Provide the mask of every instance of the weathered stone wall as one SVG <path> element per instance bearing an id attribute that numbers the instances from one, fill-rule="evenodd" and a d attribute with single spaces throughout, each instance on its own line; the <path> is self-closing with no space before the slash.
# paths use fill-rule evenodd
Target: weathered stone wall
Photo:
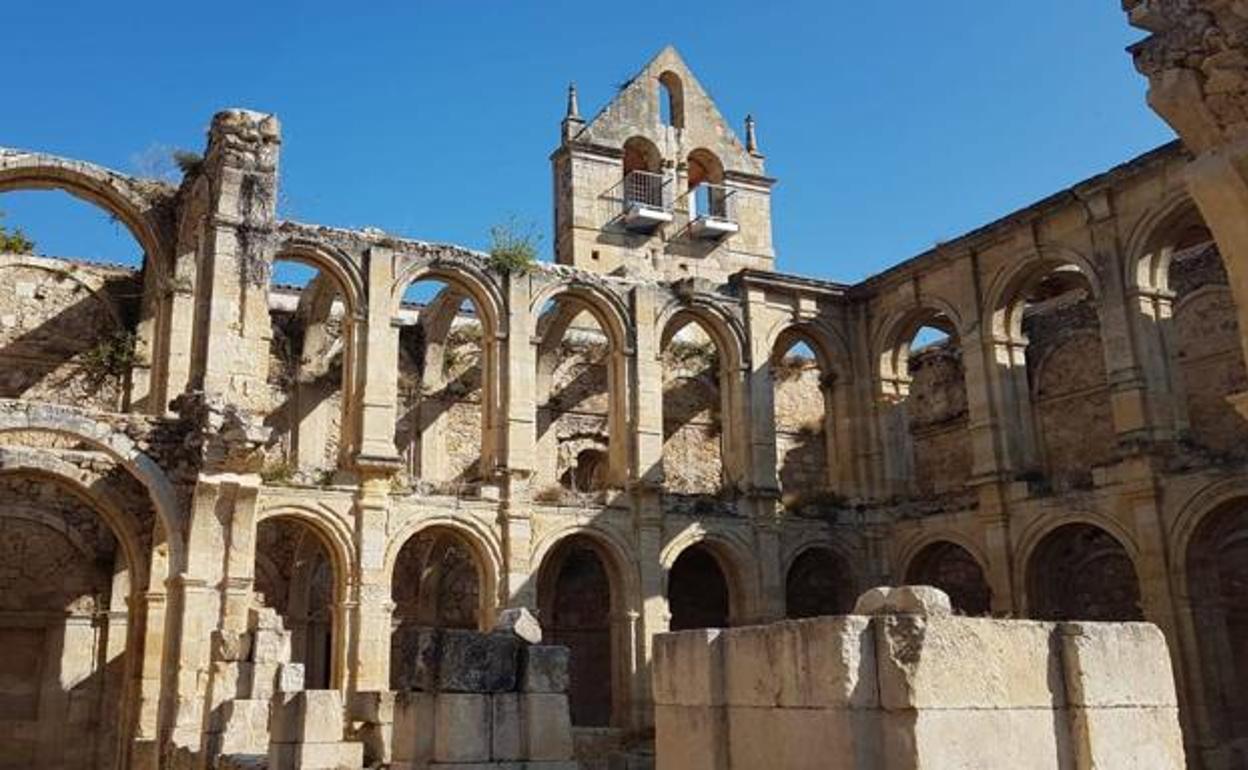
<path id="1" fill-rule="evenodd" d="M 125 404 L 127 383 L 133 361 L 135 316 L 142 290 L 139 277 L 124 268 L 25 256 L 10 255 L 0 258 L 0 396 L 74 405 L 106 411 L 120 411 Z"/>
<path id="2" fill-rule="evenodd" d="M 965 375 L 961 361 L 961 351 L 954 345 L 947 343 L 918 351 L 910 357 L 909 370 L 911 380 L 905 406 L 914 448 L 914 487 L 918 495 L 936 495 L 962 489 L 970 475 L 972 459 L 967 434 L 968 415 L 966 397 Z"/>
<path id="3" fill-rule="evenodd" d="M 812 492 L 827 487 L 827 431 L 822 380 L 823 376 L 814 359 L 790 354 L 772 371 L 775 388 L 775 425 L 777 450 L 778 479 L 782 490 L 788 493 Z"/>

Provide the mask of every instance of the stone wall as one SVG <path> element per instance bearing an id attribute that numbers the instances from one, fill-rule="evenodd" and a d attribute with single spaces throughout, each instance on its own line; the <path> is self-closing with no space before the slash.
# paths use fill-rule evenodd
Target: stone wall
<path id="1" fill-rule="evenodd" d="M 1051 623 L 962 618 L 948 614 L 948 598 L 931 588 L 900 588 L 882 597 L 880 588 L 860 598 L 856 615 L 784 622 L 767 626 L 672 633 L 657 638 L 654 671 L 658 770 L 782 767 L 792 770 L 832 767 L 889 770 L 928 768 L 1146 768 L 1181 770 L 1185 764 L 1170 657 L 1160 630 L 1148 624 Z"/>

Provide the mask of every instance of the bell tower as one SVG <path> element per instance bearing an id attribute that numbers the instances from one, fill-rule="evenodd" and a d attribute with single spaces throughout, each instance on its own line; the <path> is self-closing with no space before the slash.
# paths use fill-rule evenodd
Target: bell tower
<path id="1" fill-rule="evenodd" d="M 647 275 L 673 280 L 693 276 L 721 283 L 740 269 L 774 269 L 769 196 L 775 181 L 765 175 L 764 156 L 758 151 L 754 119 L 745 117 L 746 142 L 742 144 L 676 50 L 669 46 L 655 57 L 589 122 L 582 118 L 575 84 L 569 87 L 566 113 L 561 124 L 561 144 L 551 156 L 554 188 L 556 262 L 596 272 Z"/>

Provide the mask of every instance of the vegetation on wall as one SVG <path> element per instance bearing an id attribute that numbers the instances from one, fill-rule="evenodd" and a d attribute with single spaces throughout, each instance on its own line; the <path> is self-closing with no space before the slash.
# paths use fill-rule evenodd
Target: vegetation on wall
<path id="1" fill-rule="evenodd" d="M 490 228 L 490 240 L 489 261 L 490 267 L 502 274 L 523 274 L 529 271 L 537 260 L 537 251 L 541 238 L 535 231 L 533 225 L 521 227 L 512 219 Z"/>
<path id="2" fill-rule="evenodd" d="M 9 229 L 0 221 L 0 249 L 0 253 L 6 253 L 29 254 L 33 253 L 35 246 L 34 242 L 26 236 L 20 228 Z M 0 211 L 0 220 L 4 218 L 4 212 Z"/>

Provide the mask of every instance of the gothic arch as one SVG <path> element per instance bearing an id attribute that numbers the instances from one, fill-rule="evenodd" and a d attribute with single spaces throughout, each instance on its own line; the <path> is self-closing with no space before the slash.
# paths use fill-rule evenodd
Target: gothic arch
<path id="1" fill-rule="evenodd" d="M 903 570 L 899 573 L 901 581 L 907 584 L 923 584 L 934 585 L 948 594 L 955 610 L 973 615 L 986 615 L 992 610 L 992 590 L 987 578 L 988 573 L 985 559 L 977 550 L 969 547 L 965 540 L 957 536 L 945 537 L 936 536 L 925 538 L 924 544 L 910 551 Z M 962 568 L 953 574 L 949 574 L 949 566 Z"/>
<path id="2" fill-rule="evenodd" d="M 1170 240 L 1188 226 L 1195 225 L 1205 226 L 1204 221 L 1186 189 L 1180 188 L 1171 192 L 1161 203 L 1145 212 L 1133 226 L 1127 238 L 1124 251 L 1126 261 L 1124 272 L 1128 291 L 1169 291 L 1169 269 L 1172 252 L 1164 241 Z"/>
<path id="3" fill-rule="evenodd" d="M 785 594 L 785 616 L 791 618 L 835 614 L 850 614 L 863 585 L 859 568 L 841 544 L 827 538 L 817 539 L 811 538 L 796 548 L 791 549 L 784 559 L 782 576 Z M 829 586 L 812 583 L 794 585 L 796 581 L 809 580 L 812 563 L 822 559 L 824 564 L 815 566 L 830 567 L 834 573 L 833 577 L 845 579 L 845 584 L 832 589 L 836 592 L 830 594 L 825 590 Z M 803 594 L 818 590 L 815 601 L 804 600 L 806 611 L 796 611 L 794 593 L 800 589 Z"/>
<path id="4" fill-rule="evenodd" d="M 367 311 L 367 288 L 366 281 L 358 264 L 342 251 L 296 234 L 288 236 L 278 247 L 273 259 L 298 262 L 315 268 L 330 277 L 343 298 L 348 317 L 357 323 L 365 318 Z"/>
<path id="5" fill-rule="evenodd" d="M 267 520 L 277 518 L 293 519 L 307 526 L 320 540 L 330 557 L 335 577 L 335 594 L 343 601 L 349 596 L 350 586 L 358 573 L 355 561 L 354 536 L 349 524 L 333 512 L 321 507 L 288 503 L 273 503 L 262 508 L 256 517 L 256 526 Z"/>
<path id="6" fill-rule="evenodd" d="M 546 531 L 534 542 L 531 560 L 533 564 L 544 565 L 547 559 L 564 541 L 576 536 L 581 536 L 593 542 L 600 551 L 603 559 L 614 580 L 618 581 L 620 611 L 636 609 L 640 599 L 640 581 L 635 560 L 631 556 L 633 550 L 626 537 L 609 524 L 601 523 L 580 524 L 570 522 Z"/>
<path id="7" fill-rule="evenodd" d="M 1106 526 L 1106 522 L 1087 517 L 1071 516 L 1055 522 L 1046 522 L 1044 528 L 1034 527 L 1026 541 L 1026 547 L 1020 547 L 1016 564 L 1016 589 L 1021 595 L 1022 601 L 1018 603 L 1028 617 L 1040 619 L 1093 620 L 1143 620 L 1138 549 L 1118 526 Z M 1039 564 L 1041 557 L 1049 555 L 1046 549 L 1059 547 L 1061 537 L 1074 538 L 1080 535 L 1101 539 L 1108 548 L 1117 548 L 1126 559 L 1130 572 L 1121 585 L 1096 586 L 1097 596 L 1107 596 L 1106 587 L 1124 589 L 1130 595 L 1117 597 L 1118 605 L 1110 608 L 1102 607 L 1087 617 L 1058 617 L 1053 613 L 1064 612 L 1053 604 L 1058 601 L 1065 601 L 1067 610 L 1081 599 L 1066 589 L 1061 597 L 1040 592 L 1042 578 L 1056 574 L 1071 578 L 1096 577 L 1083 569 L 1071 569 L 1072 565 Z M 1102 551 L 1099 557 L 1116 556 L 1108 551 Z M 1102 617 L 1100 610 L 1113 611 Z M 1084 610 L 1097 609 L 1085 606 Z"/>
<path id="8" fill-rule="evenodd" d="M 964 325 L 960 314 L 954 306 L 941 298 L 926 296 L 919 305 L 894 312 L 875 329 L 872 345 L 872 360 L 876 368 L 875 374 L 881 386 L 889 382 L 899 382 L 908 376 L 907 356 L 914 336 L 924 325 L 940 329 L 959 342 L 963 337 Z"/>
<path id="9" fill-rule="evenodd" d="M 679 330 L 690 323 L 698 324 L 711 338 L 724 359 L 723 366 L 729 370 L 742 370 L 748 365 L 749 349 L 746 334 L 739 321 L 720 304 L 704 299 L 695 298 L 686 300 L 679 300 L 668 303 L 659 314 L 655 325 L 661 330 L 659 350 L 663 349 Z"/>
<path id="10" fill-rule="evenodd" d="M 832 376 L 839 380 L 847 381 L 853 377 L 852 361 L 846 341 L 840 330 L 820 319 L 812 320 L 786 320 L 768 330 L 767 338 L 768 342 L 767 349 L 774 353 L 782 347 L 786 350 L 799 342 L 805 342 L 811 347 L 821 371 L 826 376 Z"/>

